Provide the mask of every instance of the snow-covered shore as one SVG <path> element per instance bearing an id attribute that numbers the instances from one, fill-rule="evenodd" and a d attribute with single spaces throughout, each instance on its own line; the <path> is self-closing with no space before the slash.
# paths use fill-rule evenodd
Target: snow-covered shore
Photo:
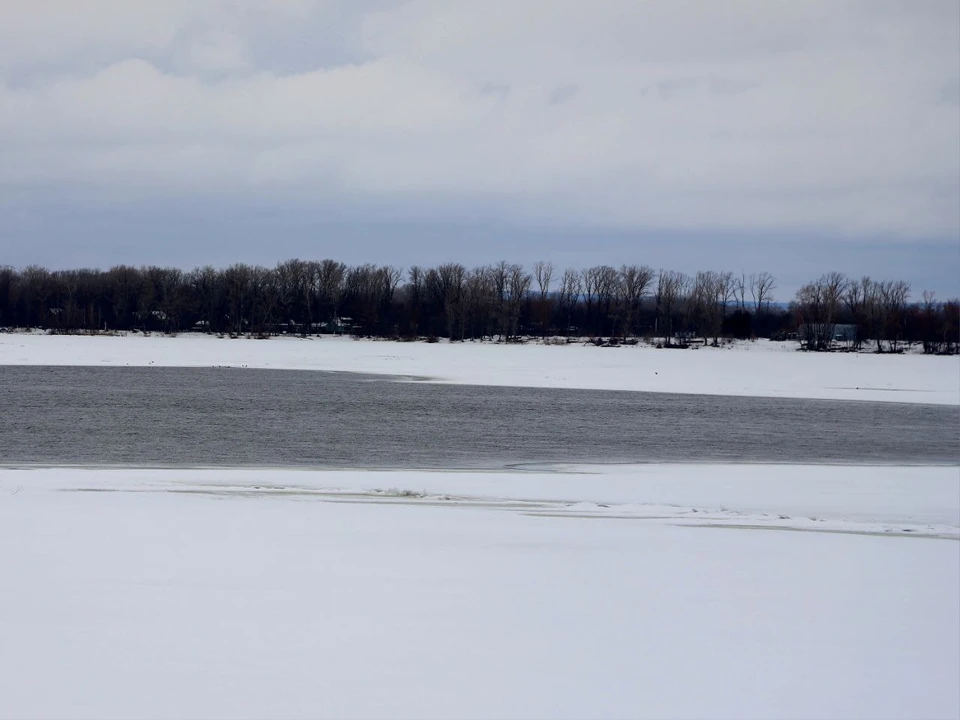
<path id="1" fill-rule="evenodd" d="M 0 466 L 0 718 L 364 717 L 956 718 L 960 712 L 960 468 L 687 464 L 630 466 L 524 466 L 501 472 Z M 875 400 L 960 405 L 960 359 L 911 356 L 807 355 L 782 344 L 761 342 L 693 351 L 567 346 L 376 342 L 342 338 L 249 340 L 208 337 L 0 335 L 0 365 L 217 366 L 365 372 L 454 383 Z"/>
<path id="2" fill-rule="evenodd" d="M 277 337 L 265 340 L 219 338 L 205 335 L 159 336 L 51 336 L 34 333 L 0 333 L 0 365 L 177 366 L 210 366 L 364 372 L 463 384 L 569 388 L 802 398 L 863 400 L 960 405 L 960 357 L 932 357 L 916 355 L 812 354 L 795 352 L 796 344 L 764 341 L 738 343 L 730 347 L 693 350 L 657 350 L 648 346 L 601 348 L 576 344 L 559 346 L 480 343 L 406 343 L 329 337 L 311 338 Z"/>
<path id="3" fill-rule="evenodd" d="M 955 468 L 793 468 L 777 466 L 650 466 L 560 469 L 512 473 L 384 472 L 224 469 L 0 468 L 0 556 L 5 590 L 0 595 L 0 715 L 7 717 L 378 717 L 949 718 L 960 714 L 960 493 Z"/>

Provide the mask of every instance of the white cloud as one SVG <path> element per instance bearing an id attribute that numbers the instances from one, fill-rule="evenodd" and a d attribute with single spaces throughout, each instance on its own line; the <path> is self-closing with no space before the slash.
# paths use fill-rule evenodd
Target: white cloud
<path id="1" fill-rule="evenodd" d="M 234 73 L 252 69 L 252 64 L 248 56 L 248 49 L 244 40 L 236 35 L 215 32 L 191 42 L 179 59 L 186 72 Z"/>
<path id="2" fill-rule="evenodd" d="M 475 203 L 514 220 L 637 227 L 815 229 L 841 235 L 888 235 L 955 238 L 960 229 L 960 10 L 955 2 L 819 2 L 611 0 L 588 4 L 575 0 L 391 3 L 89 0 L 83 4 L 47 0 L 0 5 L 0 152 L 0 182 L 9 188 L 95 188 L 122 198 L 132 192 L 229 196 L 330 197 L 442 216 Z M 279 58 L 295 42 L 308 49 L 289 71 L 292 56 Z"/>

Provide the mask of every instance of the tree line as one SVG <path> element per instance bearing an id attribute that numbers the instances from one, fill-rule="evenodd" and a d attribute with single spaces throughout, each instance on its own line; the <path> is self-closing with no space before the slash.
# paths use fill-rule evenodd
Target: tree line
<path id="1" fill-rule="evenodd" d="M 208 265 L 187 272 L 171 267 L 117 265 L 109 269 L 49 270 L 40 266 L 0 267 L 0 327 L 42 328 L 62 332 L 134 330 L 174 333 L 192 331 L 266 336 L 285 333 L 307 335 L 330 332 L 389 338 L 514 339 L 523 336 L 583 336 L 623 341 L 643 336 L 660 338 L 665 345 L 686 345 L 695 339 L 716 344 L 721 338 L 794 337 L 811 350 L 827 350 L 836 345 L 838 326 L 854 329 L 845 340 L 856 349 L 870 345 L 880 351 L 897 351 L 906 343 L 922 343 L 926 352 L 957 352 L 958 301 L 938 302 L 927 292 L 921 302 L 909 303 L 910 285 L 903 281 L 853 280 L 840 273 L 829 273 L 801 288 L 789 305 L 775 303 L 776 278 L 768 272 L 744 273 L 701 271 L 693 275 L 641 265 L 601 265 L 557 271 L 551 262 L 536 262 L 531 268 L 504 262 L 469 269 L 458 262 L 404 270 L 388 265 L 364 264 L 351 266 L 329 259 L 318 261 L 291 259 L 271 268 L 237 263 L 221 270 Z"/>
<path id="2" fill-rule="evenodd" d="M 942 303 L 937 302 L 933 293 L 924 291 L 920 302 L 910 303 L 910 284 L 902 280 L 878 281 L 865 276 L 858 280 L 837 272 L 830 272 L 799 289 L 793 304 L 800 333 L 799 339 L 811 350 L 828 350 L 836 339 L 838 324 L 846 324 L 845 341 L 856 351 L 872 343 L 877 352 L 899 352 L 904 344 L 922 343 L 924 352 L 954 354 L 960 351 L 960 301 L 955 299 Z"/>

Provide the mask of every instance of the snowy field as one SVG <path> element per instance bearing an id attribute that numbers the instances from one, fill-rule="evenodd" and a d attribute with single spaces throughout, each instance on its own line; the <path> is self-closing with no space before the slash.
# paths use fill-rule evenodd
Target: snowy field
<path id="1" fill-rule="evenodd" d="M 678 466 L 530 468 L 528 472 L 491 473 L 9 467 L 0 470 L 0 648 L 0 716 L 12 718 L 376 717 L 953 718 L 960 716 L 960 481 L 957 468 L 899 468 L 682 465 Z"/>
<path id="2" fill-rule="evenodd" d="M 0 466 L 0 718 L 409 718 L 959 718 L 960 707 L 960 468 L 688 464 L 631 466 L 524 466 L 501 472 L 309 470 Z M 960 358 L 797 353 L 792 344 L 760 342 L 693 351 L 567 346 L 377 342 L 338 338 L 234 340 L 205 336 L 91 337 L 0 334 L 0 365 L 226 366 L 364 372 L 451 383 L 960 404 Z"/>
<path id="3" fill-rule="evenodd" d="M 490 343 L 405 343 L 328 337 L 310 338 L 277 337 L 265 340 L 219 338 L 205 335 L 157 336 L 49 336 L 41 334 L 0 333 L 0 365 L 48 365 L 223 366 L 364 372 L 406 377 L 426 377 L 441 382 L 484 385 L 655 391 L 679 393 L 887 401 L 960 405 L 960 357 L 930 357 L 918 355 L 814 354 L 796 352 L 796 343 L 744 342 L 724 349 L 658 350 L 648 347 L 597 348 L 590 346 L 507 345 Z"/>

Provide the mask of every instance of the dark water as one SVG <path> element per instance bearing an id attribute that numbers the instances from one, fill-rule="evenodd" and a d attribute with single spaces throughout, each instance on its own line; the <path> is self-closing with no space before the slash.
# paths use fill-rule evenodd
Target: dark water
<path id="1" fill-rule="evenodd" d="M 523 462 L 591 462 L 714 461 L 837 462 L 911 464 L 960 462 L 960 408 L 901 404 L 682 395 L 626 392 L 480 387 L 401 383 L 365 375 L 269 370 L 192 368 L 0 367 L 0 462 L 76 463 L 160 465 L 297 465 L 355 467 L 494 467 Z"/>

